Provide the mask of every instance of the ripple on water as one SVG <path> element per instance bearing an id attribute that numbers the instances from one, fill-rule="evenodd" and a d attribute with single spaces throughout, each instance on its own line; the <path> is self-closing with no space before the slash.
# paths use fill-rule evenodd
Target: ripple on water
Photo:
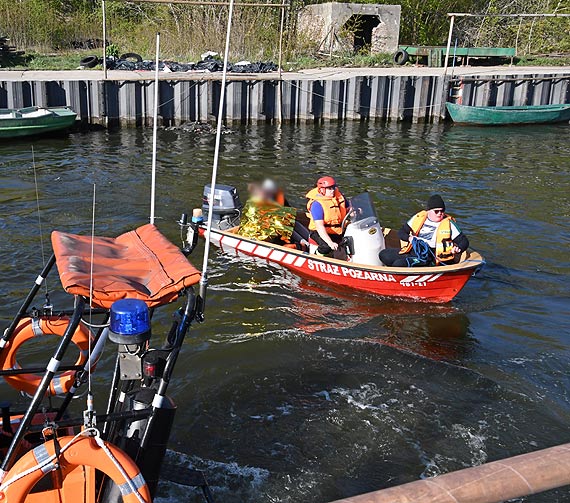
<path id="1" fill-rule="evenodd" d="M 170 392 L 179 406 L 172 441 L 181 462 L 205 468 L 218 500 L 226 502 L 323 502 L 565 442 L 570 414 L 567 371 L 570 361 L 568 342 L 568 257 L 570 202 L 567 192 L 569 146 L 568 126 L 493 129 L 401 124 L 343 123 L 326 125 L 250 126 L 223 138 L 218 182 L 235 185 L 244 196 L 248 182 L 271 176 L 283 184 L 293 205 L 304 208 L 304 195 L 320 175 L 333 173 L 346 195 L 370 190 L 383 225 L 397 227 L 422 206 L 428 194 L 439 192 L 474 247 L 487 258 L 487 266 L 471 280 L 453 303 L 444 306 L 388 301 L 318 285 L 262 262 L 212 250 L 206 323 L 194 325 L 180 355 Z M 52 229 L 87 234 L 91 228 L 93 184 L 97 185 L 96 233 L 114 236 L 148 221 L 151 131 L 123 130 L 114 133 L 96 132 L 33 142 L 45 245 Z M 0 220 L 0 319 L 7 321 L 29 289 L 42 265 L 33 165 L 29 144 L 0 145 L 0 200 L 4 214 Z M 214 139 L 160 131 L 158 146 L 157 223 L 170 240 L 179 243 L 177 220 L 181 212 L 201 204 L 202 187 L 209 181 Z M 109 346 L 97 369 L 95 388 L 104 396 L 115 360 Z M 175 305 L 156 310 L 153 331 L 157 346 L 168 329 Z M 187 490 L 174 485 L 161 484 L 163 502 L 187 497 Z M 567 490 L 532 497 L 532 502 L 568 501 Z M 52 293 L 56 305 L 64 308 L 68 295 Z M 42 348 L 29 349 L 29 358 L 40 358 Z M 191 258 L 201 264 L 201 247 Z"/>

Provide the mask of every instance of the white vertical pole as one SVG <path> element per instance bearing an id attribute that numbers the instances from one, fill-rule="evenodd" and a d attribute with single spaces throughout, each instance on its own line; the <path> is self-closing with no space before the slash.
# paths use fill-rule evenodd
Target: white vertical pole
<path id="1" fill-rule="evenodd" d="M 151 196 L 150 207 L 150 223 L 154 225 L 155 215 L 155 193 L 156 177 L 157 133 L 158 114 L 159 86 L 159 60 L 160 38 L 160 33 L 157 32 L 156 41 L 155 79 L 154 98 L 154 112 L 153 135 L 152 158 Z"/>
<path id="2" fill-rule="evenodd" d="M 454 25 L 455 15 L 451 15 L 450 21 L 450 25 L 447 44 L 445 58 L 443 75 L 446 75 L 448 64 L 449 55 L 453 29 Z"/>
<path id="3" fill-rule="evenodd" d="M 229 57 L 230 39 L 234 4 L 234 0 L 230 0 L 228 18 L 222 76 L 220 99 L 217 120 L 217 126 L 215 146 L 209 200 L 209 208 L 206 232 L 206 244 L 203 258 L 202 273 L 200 284 L 200 296 L 204 302 L 208 282 L 207 273 L 207 267 L 209 255 L 214 204 L 214 198 L 219 158 L 219 154 L 223 121 L 223 111 L 226 92 L 227 72 L 227 68 Z"/>
<path id="4" fill-rule="evenodd" d="M 280 124 L 282 123 L 282 41 L 283 37 L 284 25 L 285 7 L 282 5 L 281 10 L 280 26 L 279 37 L 279 47 L 278 66 L 279 78 L 277 92 L 277 123 Z"/>
<path id="5" fill-rule="evenodd" d="M 106 15 L 105 0 L 102 0 L 102 7 L 103 29 L 103 62 L 104 80 L 108 79 L 107 78 L 106 52 Z"/>

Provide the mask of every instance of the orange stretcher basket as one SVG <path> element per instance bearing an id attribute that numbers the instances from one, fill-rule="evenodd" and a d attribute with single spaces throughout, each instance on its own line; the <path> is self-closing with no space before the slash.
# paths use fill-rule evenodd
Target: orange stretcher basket
<path id="1" fill-rule="evenodd" d="M 166 304 L 176 299 L 180 291 L 199 282 L 201 274 L 187 259 L 178 248 L 165 238 L 154 225 L 148 224 L 114 238 L 83 236 L 54 231 L 51 237 L 59 275 L 64 289 L 69 293 L 89 297 L 91 277 L 91 251 L 93 243 L 93 307 L 109 308 L 114 301 L 124 298 L 134 298 L 143 300 L 150 307 Z"/>

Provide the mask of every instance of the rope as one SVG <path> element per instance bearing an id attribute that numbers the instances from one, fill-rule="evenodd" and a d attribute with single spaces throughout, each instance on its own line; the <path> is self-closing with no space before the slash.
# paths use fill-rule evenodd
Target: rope
<path id="1" fill-rule="evenodd" d="M 346 106 L 348 101 L 338 100 L 332 98 L 326 99 L 324 94 L 316 93 L 311 90 L 304 89 L 294 81 L 290 80 L 291 81 L 284 81 L 300 91 L 320 98 L 326 103 Z M 492 81 L 505 82 L 510 80 L 515 81 L 534 80 L 564 80 L 570 78 L 567 76 L 555 76 L 557 77 L 523 78 L 518 78 L 512 79 L 506 78 L 504 79 L 496 78 Z M 403 107 L 398 107 L 398 111 L 417 110 L 427 110 L 433 108 L 441 108 L 445 103 L 440 101 L 440 102 L 421 106 Z M 393 108 L 389 106 L 379 107 L 360 105 L 358 110 L 354 108 L 346 108 L 346 113 L 359 113 L 361 109 L 387 111 Z M 479 81 L 484 82 L 489 81 L 476 77 L 467 77 L 457 76 L 450 79 L 453 81 Z M 486 74 L 481 73 L 481 77 Z M 488 75 L 492 75 L 491 71 Z"/>
<path id="2" fill-rule="evenodd" d="M 327 103 L 341 105 L 346 105 L 348 101 L 341 100 L 337 100 L 332 98 L 328 99 L 325 99 L 325 95 L 318 93 L 316 93 L 311 90 L 306 90 L 291 80 L 292 81 L 283 81 L 285 82 L 289 82 L 291 86 L 296 88 L 302 92 L 316 96 L 322 99 L 323 103 Z M 423 106 L 413 107 L 398 107 L 398 111 L 411 110 L 428 110 L 426 109 L 441 107 L 444 102 L 438 102 L 440 103 L 428 104 Z M 391 107 L 376 107 L 370 106 L 360 105 L 358 110 L 351 108 L 346 108 L 346 113 L 358 113 L 360 109 L 366 109 L 370 110 L 374 109 L 378 110 L 387 111 L 391 110 Z"/>
<path id="3" fill-rule="evenodd" d="M 125 471 L 117 459 L 113 455 L 109 448 L 105 444 L 105 443 L 98 433 L 94 438 L 98 446 L 102 448 L 112 462 L 125 480 L 131 491 L 136 496 L 140 503 L 147 503 L 145 499 L 141 495 L 138 489 L 129 476 Z"/>
<path id="4" fill-rule="evenodd" d="M 4 491 L 6 488 L 19 480 L 29 475 L 39 469 L 41 469 L 49 464 L 57 458 L 56 453 L 40 463 L 22 472 L 0 485 L 0 492 Z M 82 431 L 76 435 L 70 440 L 68 444 L 61 448 L 60 453 L 61 454 L 64 452 L 82 436 L 86 436 L 86 433 L 90 432 L 95 434 L 97 437 L 99 432 L 93 428 L 89 428 Z"/>
<path id="5" fill-rule="evenodd" d="M 85 429 L 73 437 L 66 445 L 62 447 L 59 453 L 55 453 L 40 463 L 20 473 L 11 479 L 0 485 L 0 492 L 5 491 L 7 487 L 13 484 L 19 480 L 50 464 L 68 449 L 82 436 L 92 436 L 99 447 L 101 447 L 105 453 L 113 463 L 125 480 L 130 489 L 136 496 L 140 503 L 147 503 L 140 493 L 138 489 L 131 479 L 106 445 L 100 436 L 100 432 L 95 428 L 91 427 Z"/>
<path id="6" fill-rule="evenodd" d="M 96 193 L 96 184 L 93 184 L 93 191 L 92 214 L 91 244 L 90 269 L 89 303 L 89 323 L 92 324 L 93 294 L 93 279 L 94 257 L 94 245 L 95 223 Z M 91 375 L 91 364 L 88 369 L 88 390 L 87 409 L 92 415 L 93 409 L 93 401 Z M 88 344 L 88 349 L 90 357 L 92 353 L 91 337 L 89 337 Z"/>
<path id="7" fill-rule="evenodd" d="M 431 257 L 429 256 L 433 254 L 427 242 L 421 239 L 416 238 L 412 240 L 412 249 L 417 257 L 418 258 L 426 263 Z"/>
<path id="8" fill-rule="evenodd" d="M 82 323 L 88 327 L 93 328 L 105 328 L 110 326 L 110 323 L 99 324 L 91 323 L 82 318 L 81 321 Z"/>
<path id="9" fill-rule="evenodd" d="M 37 181 L 36 169 L 34 149 L 32 145 L 32 159 L 34 176 L 35 190 L 38 218 L 38 222 L 40 237 L 41 254 L 42 258 L 42 264 L 44 268 L 46 263 L 45 258 L 44 246 L 43 237 L 43 232 L 42 228 L 40 207 L 39 200 L 38 182 Z M 50 291 L 48 289 L 47 278 L 45 278 L 44 281 L 46 292 L 46 297 Z"/>
<path id="10" fill-rule="evenodd" d="M 452 76 L 451 81 L 469 81 L 484 82 L 491 81 L 499 83 L 507 82 L 511 81 L 515 82 L 519 81 L 554 80 L 567 80 L 570 76 L 515 78 L 493 78 L 492 80 L 475 77 Z M 296 84 L 294 80 L 284 80 L 283 83 L 288 83 L 302 92 L 316 96 L 322 99 L 323 103 L 327 103 L 341 105 L 346 105 L 347 101 L 332 99 L 334 98 L 326 99 L 324 95 L 307 90 Z M 426 110 L 443 106 L 444 102 L 439 102 L 415 107 L 398 107 L 398 111 L 417 110 Z M 391 110 L 391 107 L 377 107 L 362 105 L 358 109 L 350 108 L 345 109 L 347 113 L 358 113 L 361 109 L 387 111 Z M 180 98 L 175 109 L 176 113 L 180 110 L 184 102 L 190 98 L 195 91 L 191 88 Z M 178 99 L 174 97 L 160 103 L 159 107 L 166 105 Z M 192 81 L 198 84 L 201 84 L 209 80 L 202 78 Z M 204 91 L 200 85 L 198 92 L 198 97 L 202 96 Z M 486 73 L 481 73 L 480 76 L 493 75 L 493 71 Z"/>

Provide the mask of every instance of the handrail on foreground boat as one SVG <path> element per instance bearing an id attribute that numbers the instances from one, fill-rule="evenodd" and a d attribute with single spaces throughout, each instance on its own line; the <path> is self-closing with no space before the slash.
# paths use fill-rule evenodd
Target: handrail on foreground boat
<path id="1" fill-rule="evenodd" d="M 16 327 L 23 317 L 24 317 L 36 295 L 56 261 L 55 254 L 52 254 L 51 256 L 36 279 L 33 286 L 21 305 L 18 311 L 8 328 L 4 331 L 2 336 L 0 339 L 0 351 L 4 348 L 12 335 Z"/>
<path id="2" fill-rule="evenodd" d="M 66 413 L 78 388 L 86 382 L 108 338 L 118 346 L 114 377 L 105 413 L 97 417 L 102 429 L 100 448 L 108 441 L 111 451 L 118 444 L 123 445 L 122 458 L 132 460 L 139 468 L 152 496 L 157 488 L 162 462 L 177 407 L 166 394 L 177 358 L 191 324 L 197 317 L 197 303 L 193 288 L 200 278 L 200 274 L 188 261 L 181 250 L 169 242 L 151 223 L 115 238 L 99 238 L 54 232 L 51 236 L 54 254 L 43 269 L 11 323 L 0 339 L 0 356 L 6 364 L 6 355 L 14 355 L 22 341 L 22 327 L 26 327 L 26 337 L 40 336 L 31 330 L 43 330 L 43 319 L 54 319 L 53 312 L 70 314 L 70 318 L 57 316 L 58 326 L 66 322 L 57 348 L 47 367 L 30 367 L 14 370 L 4 368 L 3 374 L 10 376 L 26 374 L 36 382 L 34 397 L 23 415 L 10 410 L 9 404 L 2 407 L 2 430 L 11 435 L 11 442 L 0 468 L 0 496 L 9 494 L 18 501 L 12 481 L 36 472 L 39 466 L 24 468 L 34 461 L 31 457 L 21 458 L 23 441 L 37 443 L 28 434 L 44 433 L 46 426 L 56 436 L 69 435 L 69 428 L 80 426 L 95 427 L 95 412 L 89 405 L 93 396 L 88 395 L 88 406 L 82 417 L 69 417 Z M 150 313 L 143 337 L 130 338 L 113 331 L 119 312 L 113 310 L 117 303 L 126 300 L 146 309 L 153 309 L 178 299 L 184 299 L 184 305 L 178 310 L 164 344 L 159 350 L 150 347 Z M 55 262 L 62 285 L 75 299 L 73 310 L 55 311 L 48 299 L 42 309 L 29 308 Z M 80 364 L 59 366 L 79 326 L 83 333 L 95 331 L 89 351 L 85 350 Z M 75 371 L 63 392 L 64 400 L 58 407 L 45 407 L 44 400 L 52 382 L 61 382 L 60 377 L 54 377 L 64 369 Z M 107 484 L 97 495 L 97 501 L 119 502 L 120 496 L 115 485 Z M 207 502 L 214 501 L 203 475 L 200 471 L 200 477 L 189 477 L 187 485 L 199 485 Z M 101 321 L 89 323 L 82 317 L 91 310 L 87 305 L 87 300 L 94 308 L 91 313 L 103 317 Z M 80 445 L 90 449 L 93 444 L 85 438 Z M 51 440 L 38 446 L 48 448 L 54 445 Z M 12 436 L 11 428 L 17 425 L 17 432 Z M 64 479 L 69 472 L 62 471 Z M 14 379 L 9 384 L 16 387 Z M 138 502 L 140 495 L 134 493 Z"/>
<path id="3" fill-rule="evenodd" d="M 35 415 L 38 411 L 45 396 L 48 388 L 70 343 L 74 333 L 80 323 L 85 304 L 85 299 L 79 296 L 75 296 L 75 313 L 71 318 L 64 335 L 61 339 L 60 343 L 45 371 L 45 373 L 27 410 L 22 419 L 9 447 L 0 467 L 0 475 L 4 475 L 14 463 L 20 444 Z"/>
<path id="4" fill-rule="evenodd" d="M 538 493 L 570 484 L 570 443 L 557 446 L 488 463 L 390 488 L 338 500 L 331 503 L 472 503 L 496 503 Z"/>

